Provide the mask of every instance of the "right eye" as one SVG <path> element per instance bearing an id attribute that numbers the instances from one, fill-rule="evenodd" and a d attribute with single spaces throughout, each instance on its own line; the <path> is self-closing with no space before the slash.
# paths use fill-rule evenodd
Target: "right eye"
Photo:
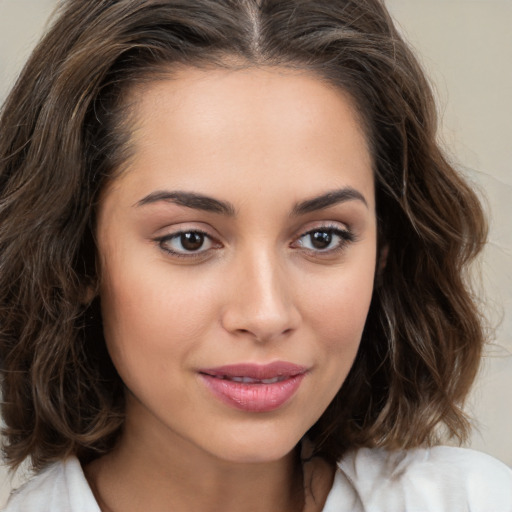
<path id="1" fill-rule="evenodd" d="M 164 236 L 156 239 L 160 248 L 170 254 L 179 257 L 193 257 L 201 255 L 214 247 L 213 241 L 207 233 L 197 230 L 190 230 L 188 231 L 181 231 Z"/>

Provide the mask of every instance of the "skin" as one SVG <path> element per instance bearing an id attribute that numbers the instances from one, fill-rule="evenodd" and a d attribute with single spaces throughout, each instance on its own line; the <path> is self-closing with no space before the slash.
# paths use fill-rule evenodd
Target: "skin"
<path id="1" fill-rule="evenodd" d="M 297 462 L 297 444 L 326 409 L 347 376 L 358 349 L 372 294 L 376 261 L 376 220 L 372 162 L 361 125 L 349 97 L 308 73 L 277 68 L 250 68 L 236 71 L 183 68 L 170 79 L 155 81 L 133 92 L 135 113 L 132 134 L 133 156 L 123 172 L 103 192 L 98 211 L 97 243 L 102 278 L 100 288 L 106 343 L 127 391 L 126 425 L 120 441 L 113 451 L 84 468 L 102 510 L 215 511 L 274 511 L 321 510 L 333 478 L 332 469 L 319 462 L 314 468 L 313 488 L 303 485 L 302 469 Z M 264 364 L 283 360 L 308 368 L 297 392 L 282 406 L 270 412 L 247 412 L 223 403 L 207 389 L 199 375 L 199 369 L 238 363 Z M 232 205 L 232 213 L 205 211 L 166 200 L 155 200 L 155 191 L 181 191 L 208 196 Z M 295 205 L 341 188 L 357 192 L 329 206 L 293 214 Z M 198 230 L 208 234 L 193 257 L 178 257 L 167 250 L 186 252 L 175 232 Z M 311 232 L 326 236 L 326 228 L 350 232 L 350 241 L 333 233 L 326 251 L 312 245 Z"/>

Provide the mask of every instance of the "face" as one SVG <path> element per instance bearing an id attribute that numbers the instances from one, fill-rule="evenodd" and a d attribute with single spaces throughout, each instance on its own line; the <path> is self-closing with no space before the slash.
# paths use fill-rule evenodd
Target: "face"
<path id="1" fill-rule="evenodd" d="M 133 158 L 104 191 L 98 211 L 97 240 L 102 279 L 100 289 L 105 337 L 109 351 L 127 390 L 127 424 L 146 435 L 227 461 L 260 462 L 284 458 L 322 414 L 345 380 L 356 355 L 372 295 L 376 257 L 376 218 L 371 157 L 353 105 L 347 96 L 307 73 L 282 69 L 208 70 L 185 68 L 171 78 L 152 83 L 134 92 L 135 118 L 132 132 Z"/>

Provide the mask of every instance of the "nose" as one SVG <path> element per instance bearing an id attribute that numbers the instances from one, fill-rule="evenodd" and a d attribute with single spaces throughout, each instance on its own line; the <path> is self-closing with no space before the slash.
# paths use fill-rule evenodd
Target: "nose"
<path id="1" fill-rule="evenodd" d="M 293 282 L 283 263 L 279 264 L 278 258 L 264 251 L 250 253 L 248 257 L 239 259 L 227 278 L 228 284 L 226 288 L 227 294 L 221 320 L 224 329 L 238 336 L 247 336 L 259 342 L 266 342 L 289 335 L 296 330 L 300 323 L 301 317 L 294 299 L 293 288 Z"/>

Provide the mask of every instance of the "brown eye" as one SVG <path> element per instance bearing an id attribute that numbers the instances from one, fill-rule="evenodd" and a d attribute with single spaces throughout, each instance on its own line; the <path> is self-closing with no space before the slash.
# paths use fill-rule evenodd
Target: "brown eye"
<path id="1" fill-rule="evenodd" d="M 329 253 L 341 249 L 350 242 L 354 241 L 355 237 L 350 231 L 341 229 L 337 227 L 327 227 L 329 228 L 314 229 L 303 234 L 298 240 L 298 245 L 303 248 L 311 252 L 324 253 Z"/>
<path id="2" fill-rule="evenodd" d="M 209 235 L 200 231 L 182 231 L 165 236 L 157 239 L 160 248 L 169 253 L 176 256 L 182 256 L 184 257 L 204 254 L 210 249 L 214 247 L 214 243 Z"/>
<path id="3" fill-rule="evenodd" d="M 327 231 L 316 231 L 309 235 L 311 239 L 311 244 L 315 249 L 322 250 L 328 248 L 332 242 L 332 233 Z"/>
<path id="4" fill-rule="evenodd" d="M 205 238 L 204 234 L 197 232 L 188 232 L 180 234 L 180 241 L 181 245 L 185 250 L 190 251 L 196 251 L 201 248 L 204 242 Z"/>

